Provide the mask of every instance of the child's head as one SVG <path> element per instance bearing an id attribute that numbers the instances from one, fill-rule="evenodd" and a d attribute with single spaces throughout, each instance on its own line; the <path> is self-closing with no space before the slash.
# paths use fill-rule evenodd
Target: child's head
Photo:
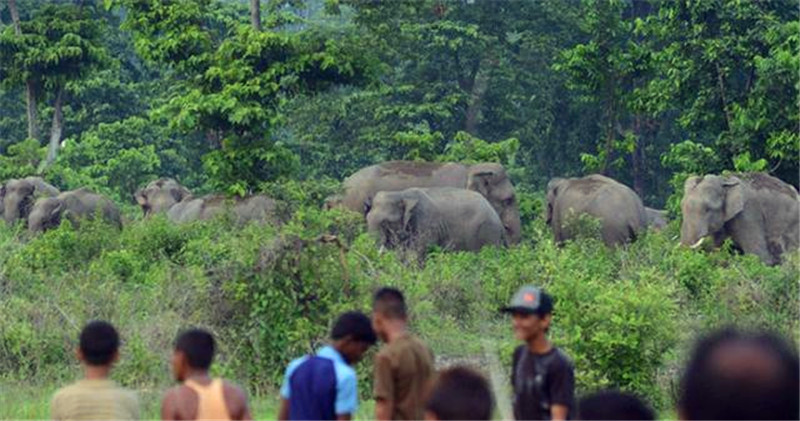
<path id="1" fill-rule="evenodd" d="M 425 407 L 425 416 L 427 420 L 490 420 L 492 416 L 494 401 L 488 382 L 482 375 L 466 367 L 453 367 L 445 370 L 440 373 L 433 386 Z"/>
<path id="2" fill-rule="evenodd" d="M 539 288 L 531 286 L 523 286 L 512 298 L 509 305 L 501 310 L 512 315 L 512 323 L 515 335 L 517 339 L 527 342 L 547 333 L 550 326 L 553 307 L 552 297 Z"/>
<path id="3" fill-rule="evenodd" d="M 213 336 L 208 332 L 202 329 L 190 329 L 179 334 L 175 344 L 172 362 L 173 368 L 173 374 L 178 381 L 184 381 L 191 371 L 207 371 L 210 367 L 212 363 L 215 351 L 215 342 Z"/>
<path id="4" fill-rule="evenodd" d="M 85 364 L 91 366 L 110 366 L 118 359 L 119 337 L 118 333 L 110 323 L 103 321 L 92 321 L 85 326 L 81 332 L 79 339 L 78 358 Z"/>
<path id="5" fill-rule="evenodd" d="M 331 332 L 331 338 L 334 342 L 334 346 L 342 355 L 349 364 L 355 364 L 361 360 L 363 356 L 370 346 L 374 345 L 377 339 L 369 318 L 361 312 L 354 311 L 344 313 L 338 318 Z"/>
<path id="6" fill-rule="evenodd" d="M 373 299 L 373 317 L 372 321 L 375 332 L 385 342 L 387 333 L 386 328 L 387 323 L 394 321 L 401 321 L 405 322 L 407 319 L 407 308 L 403 294 L 397 289 L 389 287 L 385 287 L 376 292 Z"/>

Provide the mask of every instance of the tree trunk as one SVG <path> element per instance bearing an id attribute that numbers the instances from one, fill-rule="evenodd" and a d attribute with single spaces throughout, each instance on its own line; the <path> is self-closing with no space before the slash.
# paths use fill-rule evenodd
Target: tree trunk
<path id="1" fill-rule="evenodd" d="M 491 64 L 488 59 L 483 59 L 479 64 L 478 70 L 476 71 L 472 85 L 470 100 L 466 113 L 465 131 L 473 135 L 477 135 L 477 127 L 479 114 L 482 101 L 488 88 Z"/>
<path id="2" fill-rule="evenodd" d="M 63 128 L 62 98 L 63 96 L 64 86 L 58 88 L 54 104 L 54 108 L 50 140 L 46 157 L 44 161 L 40 165 L 38 171 L 40 173 L 55 161 L 60 144 Z"/>
<path id="3" fill-rule="evenodd" d="M 633 173 L 633 178 L 634 190 L 643 201 L 645 192 L 644 183 L 645 164 L 643 151 L 644 135 L 641 126 L 641 117 L 638 115 L 634 115 L 634 122 L 633 133 L 635 137 L 635 143 L 632 155 Z"/>
<path id="4" fill-rule="evenodd" d="M 36 105 L 36 87 L 34 81 L 30 79 L 26 81 L 26 100 L 28 127 L 28 138 L 38 139 L 38 111 Z M 16 4 L 16 0 L 8 0 L 8 6 L 16 36 L 22 36 L 19 14 Z"/>
<path id="5" fill-rule="evenodd" d="M 250 0 L 250 11 L 251 23 L 254 29 L 259 32 L 262 30 L 260 12 L 260 0 Z"/>

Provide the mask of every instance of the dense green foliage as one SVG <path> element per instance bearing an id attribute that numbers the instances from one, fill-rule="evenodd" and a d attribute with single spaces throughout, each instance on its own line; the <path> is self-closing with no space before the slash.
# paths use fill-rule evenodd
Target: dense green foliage
<path id="1" fill-rule="evenodd" d="M 575 358 L 581 393 L 611 385 L 645 394 L 660 408 L 670 408 L 679 367 L 692 338 L 710 328 L 730 323 L 770 328 L 800 339 L 797 255 L 778 267 L 765 267 L 755 257 L 736 255 L 727 249 L 707 255 L 676 248 L 678 221 L 624 249 L 609 250 L 590 238 L 555 248 L 542 220 L 542 190 L 551 177 L 603 172 L 633 187 L 650 207 L 666 207 L 677 217 L 683 181 L 688 175 L 727 171 L 766 171 L 796 186 L 800 151 L 798 96 L 800 13 L 793 1 L 457 0 L 263 0 L 261 31 L 251 26 L 246 2 L 225 0 L 62 2 L 21 0 L 0 4 L 0 180 L 37 173 L 63 190 L 87 186 L 114 199 L 128 216 L 122 233 L 91 223 L 76 231 L 66 225 L 35 238 L 17 228 L 0 227 L 0 387 L 31 378 L 35 388 L 66 379 L 75 365 L 69 353 L 80 325 L 90 318 L 107 317 L 121 328 L 126 344 L 117 379 L 126 384 L 152 391 L 168 383 L 166 354 L 176 330 L 191 324 L 208 326 L 219 335 L 222 349 L 218 371 L 246 383 L 256 393 L 272 392 L 285 363 L 322 341 L 332 317 L 343 309 L 367 309 L 370 293 L 377 285 L 398 285 L 408 293 L 414 313 L 413 326 L 445 360 L 464 358 L 483 365 L 492 353 L 508 365 L 513 344 L 507 321 L 495 312 L 522 283 L 544 284 L 557 298 L 553 338 Z M 421 268 L 392 253 L 379 254 L 356 215 L 318 210 L 344 177 L 364 166 L 390 159 L 504 163 L 514 181 L 526 230 L 520 247 L 476 253 L 433 254 Z M 142 221 L 131 197 L 137 187 L 161 176 L 174 177 L 196 192 L 265 193 L 287 203 L 290 222 L 281 227 L 235 227 L 226 219 L 177 227 L 160 218 Z M 589 220 L 579 230 L 597 229 Z"/>

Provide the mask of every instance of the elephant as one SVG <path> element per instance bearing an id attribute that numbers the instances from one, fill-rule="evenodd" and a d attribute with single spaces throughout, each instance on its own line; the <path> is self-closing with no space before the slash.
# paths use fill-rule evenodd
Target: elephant
<path id="1" fill-rule="evenodd" d="M 521 225 L 515 190 L 503 166 L 495 163 L 482 163 L 469 166 L 457 163 L 444 163 L 409 161 L 390 161 L 363 168 L 350 176 L 343 182 L 344 194 L 329 201 L 326 207 L 339 205 L 356 212 L 367 215 L 373 197 L 380 191 L 399 191 L 414 187 L 424 188 L 439 187 L 465 188 L 482 194 L 494 208 L 504 225 L 507 240 L 514 245 L 521 240 Z"/>
<path id="2" fill-rule="evenodd" d="M 10 179 L 0 187 L 0 214 L 2 214 L 7 224 L 12 225 L 19 219 L 26 221 L 28 217 L 36 199 L 43 197 L 52 197 L 59 194 L 59 190 L 53 186 L 47 183 L 41 177 L 28 177 L 20 179 Z"/>
<path id="3" fill-rule="evenodd" d="M 725 176 L 716 175 L 694 176 L 687 179 L 684 186 L 684 196 L 681 202 L 682 219 L 681 230 L 681 244 L 693 248 L 699 248 L 707 237 L 711 237 L 715 246 L 720 246 L 728 237 L 741 252 L 757 255 L 765 264 L 772 265 L 780 263 L 782 252 L 797 249 L 800 242 L 800 201 L 797 190 L 792 186 L 772 176 L 762 173 L 745 173 Z"/>
<path id="4" fill-rule="evenodd" d="M 278 204 L 275 200 L 263 195 L 256 195 L 230 199 L 222 195 L 213 194 L 195 198 L 190 191 L 173 179 L 163 178 L 152 182 L 135 193 L 136 200 L 142 209 L 145 217 L 158 213 L 166 213 L 168 219 L 175 223 L 186 223 L 198 220 L 206 220 L 222 213 L 230 204 L 237 223 L 242 224 L 252 221 L 267 221 L 278 222 L 277 212 Z"/>
<path id="5" fill-rule="evenodd" d="M 556 243 L 560 244 L 574 236 L 565 223 L 572 215 L 586 214 L 600 219 L 602 239 L 607 246 L 620 245 L 635 240 L 640 232 L 646 227 L 647 218 L 645 209 L 639 196 L 630 188 L 606 176 L 594 174 L 581 178 L 554 178 L 548 183 L 546 221 L 553 231 Z"/>
<path id="6" fill-rule="evenodd" d="M 647 220 L 647 226 L 652 227 L 655 231 L 659 231 L 663 229 L 667 226 L 669 221 L 667 217 L 667 212 L 663 210 L 660 210 L 648 207 L 645 207 L 645 211 Z"/>
<path id="7" fill-rule="evenodd" d="M 421 259 L 430 246 L 437 245 L 446 250 L 457 250 L 476 251 L 487 245 L 504 245 L 505 230 L 499 217 L 488 201 L 479 193 L 465 189 L 446 187 L 434 188 L 411 188 L 400 191 L 380 191 L 373 197 L 372 206 L 367 215 L 368 231 L 378 238 L 381 247 L 412 249 Z"/>
<path id="8" fill-rule="evenodd" d="M 98 213 L 104 220 L 120 229 L 122 228 L 122 221 L 119 209 L 112 201 L 104 196 L 94 193 L 85 188 L 64 192 L 54 197 L 40 198 L 35 203 L 28 218 L 28 229 L 32 232 L 42 232 L 60 225 L 62 218 L 66 217 L 77 229 L 82 219 L 93 220 Z"/>

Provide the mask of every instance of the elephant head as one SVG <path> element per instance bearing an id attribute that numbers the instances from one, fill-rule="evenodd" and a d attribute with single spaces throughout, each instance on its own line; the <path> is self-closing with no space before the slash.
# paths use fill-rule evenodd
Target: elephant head
<path id="1" fill-rule="evenodd" d="M 379 236 L 380 245 L 390 248 L 407 245 L 416 233 L 419 220 L 418 213 L 418 206 L 420 202 L 422 193 L 414 188 L 399 192 L 378 192 L 372 200 L 370 210 L 367 216 L 367 223 L 369 231 Z"/>
<path id="2" fill-rule="evenodd" d="M 56 197 L 50 197 L 37 200 L 28 218 L 28 227 L 31 232 L 41 232 L 48 229 L 57 227 L 60 225 L 65 206 L 63 200 Z"/>
<path id="3" fill-rule="evenodd" d="M 136 192 L 134 196 L 136 201 L 142 209 L 144 216 L 146 217 L 156 213 L 165 212 L 177 203 L 192 196 L 191 192 L 172 178 L 161 178 L 150 183 L 146 186 Z"/>
<path id="4" fill-rule="evenodd" d="M 683 217 L 681 228 L 681 244 L 695 248 L 700 247 L 704 239 L 709 236 L 714 236 L 716 242 L 720 242 L 725 223 L 737 216 L 743 210 L 745 201 L 742 180 L 736 177 L 725 177 L 714 175 L 707 175 L 703 177 L 691 177 L 686 180 L 684 187 L 684 196 L 681 202 L 681 206 Z"/>
<path id="5" fill-rule="evenodd" d="M 48 184 L 42 179 L 38 177 L 29 177 L 22 179 L 10 179 L 3 187 L 1 196 L 3 201 L 3 215 L 5 220 L 9 225 L 14 223 L 18 219 L 26 219 L 30 212 L 37 197 L 42 196 L 53 196 L 58 194 L 58 190 Z"/>
<path id="6" fill-rule="evenodd" d="M 471 166 L 469 170 L 467 185 L 467 189 L 478 192 L 486 198 L 495 210 L 504 226 L 506 237 L 510 243 L 518 243 L 521 238 L 521 226 L 520 215 L 516 199 L 515 189 L 502 165 L 493 163 L 484 163 Z"/>

